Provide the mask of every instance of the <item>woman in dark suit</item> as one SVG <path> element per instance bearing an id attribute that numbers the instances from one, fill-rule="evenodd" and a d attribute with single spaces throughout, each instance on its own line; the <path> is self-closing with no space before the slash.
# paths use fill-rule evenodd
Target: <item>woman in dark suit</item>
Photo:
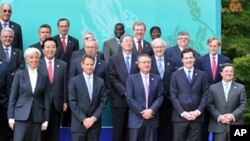
<path id="1" fill-rule="evenodd" d="M 12 86 L 11 91 L 8 108 L 8 113 L 9 125 L 14 131 L 14 141 L 41 141 L 41 130 L 46 130 L 47 128 L 49 117 L 49 101 L 50 97 L 48 92 L 46 88 L 47 84 L 47 77 L 43 76 L 40 72 L 37 71 L 38 62 L 41 54 L 39 50 L 35 48 L 29 48 L 25 51 L 24 56 L 27 66 L 25 70 L 21 70 L 16 73 L 14 79 Z"/>

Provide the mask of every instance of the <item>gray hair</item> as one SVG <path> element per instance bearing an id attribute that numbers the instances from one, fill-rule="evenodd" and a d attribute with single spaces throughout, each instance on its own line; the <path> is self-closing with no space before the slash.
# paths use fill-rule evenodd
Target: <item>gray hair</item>
<path id="1" fill-rule="evenodd" d="M 155 39 L 151 42 L 151 46 L 152 48 L 155 47 L 156 43 L 159 42 L 163 43 L 165 49 L 166 48 L 168 47 L 168 43 L 167 45 L 166 42 L 161 38 L 157 38 Z"/>
<path id="2" fill-rule="evenodd" d="M 4 5 L 7 5 L 11 8 L 9 9 L 12 9 L 12 7 L 10 3 L 2 3 L 0 6 L 1 11 Z"/>
<path id="3" fill-rule="evenodd" d="M 27 48 L 24 53 L 24 58 L 26 59 L 27 56 L 31 56 L 35 54 L 36 52 L 38 55 L 40 59 L 41 53 L 38 49 L 34 47 L 29 47 L 31 48 Z"/>
<path id="4" fill-rule="evenodd" d="M 14 33 L 13 29 L 12 29 L 8 27 L 4 28 L 3 28 L 1 32 L 1 35 L 2 37 L 5 32 L 11 32 L 11 33 L 13 36 L 14 38 Z"/>

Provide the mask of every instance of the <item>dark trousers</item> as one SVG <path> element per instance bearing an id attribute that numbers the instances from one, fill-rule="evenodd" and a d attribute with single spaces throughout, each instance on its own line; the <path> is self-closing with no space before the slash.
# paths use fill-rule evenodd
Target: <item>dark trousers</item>
<path id="1" fill-rule="evenodd" d="M 41 123 L 37 123 L 33 122 L 32 117 L 30 112 L 30 115 L 27 121 L 16 121 L 15 119 L 14 133 L 14 137 L 13 141 L 41 141 Z"/>
<path id="2" fill-rule="evenodd" d="M 202 138 L 201 141 L 209 141 L 209 134 L 208 127 L 210 118 L 210 114 L 208 110 L 206 108 L 204 111 L 204 123 L 202 129 L 202 136 L 201 134 Z"/>
<path id="3" fill-rule="evenodd" d="M 71 125 L 71 110 L 69 107 L 68 110 L 65 112 L 63 112 L 62 125 L 64 127 L 70 127 Z"/>
<path id="4" fill-rule="evenodd" d="M 126 141 L 128 140 L 127 136 L 128 137 L 128 108 L 124 107 L 112 107 L 112 116 L 113 132 L 113 141 Z"/>
<path id="5" fill-rule="evenodd" d="M 99 138 L 100 134 L 98 134 L 90 130 L 86 132 L 71 132 L 71 141 L 99 141 Z"/>
<path id="6" fill-rule="evenodd" d="M 201 137 L 202 123 L 196 122 L 173 122 L 173 141 L 201 141 Z"/>
<path id="7" fill-rule="evenodd" d="M 13 130 L 9 127 L 8 123 L 7 112 L 7 108 L 3 107 L 0 106 L 0 141 L 12 141 L 13 139 Z"/>
<path id="8" fill-rule="evenodd" d="M 159 127 L 157 131 L 157 135 L 158 141 L 172 141 L 173 127 L 171 119 L 172 117 L 172 108 L 171 101 L 168 99 L 164 99 L 164 100 L 160 108 L 159 109 Z"/>
<path id="9" fill-rule="evenodd" d="M 146 122 L 144 123 L 143 124 L 141 128 L 129 128 L 129 141 L 157 141 L 157 128 L 151 128 Z"/>
<path id="10" fill-rule="evenodd" d="M 58 113 L 55 108 L 54 104 L 52 104 L 50 110 L 50 119 L 49 121 L 47 130 L 43 131 L 42 132 L 42 141 L 58 141 L 60 140 L 59 136 L 60 132 L 61 114 L 62 113 Z"/>

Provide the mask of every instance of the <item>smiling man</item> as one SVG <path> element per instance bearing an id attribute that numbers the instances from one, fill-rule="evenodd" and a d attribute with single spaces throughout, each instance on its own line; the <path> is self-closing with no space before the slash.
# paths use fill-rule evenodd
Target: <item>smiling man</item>
<path id="1" fill-rule="evenodd" d="M 2 3 L 0 6 L 0 23 L 1 21 L 0 31 L 5 28 L 7 27 L 12 29 L 14 32 L 15 37 L 13 37 L 13 39 L 12 46 L 21 50 L 23 50 L 23 49 L 22 32 L 21 27 L 20 25 L 10 20 L 12 13 L 12 8 L 10 4 L 8 3 Z"/>
<path id="2" fill-rule="evenodd" d="M 205 73 L 201 71 L 194 68 L 195 56 L 195 52 L 190 48 L 186 48 L 182 51 L 181 56 L 183 64 L 183 68 L 178 70 L 173 73 L 171 78 L 170 85 L 170 97 L 172 102 L 173 108 L 172 118 L 173 124 L 173 141 L 184 141 L 188 140 L 193 141 L 201 141 L 201 133 L 202 125 L 204 121 L 204 110 L 206 105 L 207 99 L 207 94 L 208 86 L 206 78 Z"/>

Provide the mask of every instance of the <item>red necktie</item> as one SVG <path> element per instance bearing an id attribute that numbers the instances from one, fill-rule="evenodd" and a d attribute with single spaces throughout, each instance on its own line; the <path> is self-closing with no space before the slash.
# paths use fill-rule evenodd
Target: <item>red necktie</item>
<path id="1" fill-rule="evenodd" d="M 142 54 L 143 48 L 142 50 L 141 40 L 138 40 L 138 54 Z"/>
<path id="2" fill-rule="evenodd" d="M 62 39 L 62 43 L 64 52 L 66 52 L 67 48 L 66 41 L 65 42 L 66 38 L 65 36 L 61 37 Z"/>
<path id="3" fill-rule="evenodd" d="M 49 63 L 48 68 L 48 73 L 51 84 L 53 82 L 53 78 L 52 67 L 52 61 L 50 60 L 47 62 Z"/>
<path id="4" fill-rule="evenodd" d="M 212 72 L 213 80 L 215 80 L 216 73 L 217 69 L 216 60 L 215 61 L 216 57 L 213 56 L 212 59 Z"/>

